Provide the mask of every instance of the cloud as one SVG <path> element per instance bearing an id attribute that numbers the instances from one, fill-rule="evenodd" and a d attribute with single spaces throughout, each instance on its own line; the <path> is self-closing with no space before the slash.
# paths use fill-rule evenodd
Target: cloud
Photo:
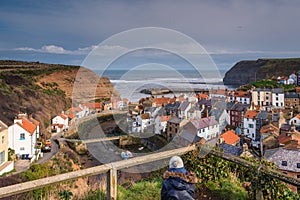
<path id="1" fill-rule="evenodd" d="M 72 52 L 67 50 L 66 50 L 62 47 L 54 45 L 45 45 L 43 46 L 39 49 L 37 49 L 29 47 L 24 47 L 16 48 L 13 50 L 22 51 L 30 51 L 42 53 L 46 53 L 61 54 L 69 54 Z"/>
<path id="2" fill-rule="evenodd" d="M 40 49 L 43 53 L 44 52 L 58 54 L 66 54 L 69 52 L 62 47 L 57 46 L 53 45 L 46 45 L 44 46 Z"/>
<path id="3" fill-rule="evenodd" d="M 124 52 L 128 50 L 126 47 L 124 47 L 116 45 L 106 45 L 100 46 L 96 45 L 88 46 L 90 47 L 79 48 L 75 50 L 68 50 L 60 46 L 52 45 L 45 45 L 38 49 L 37 48 L 25 47 L 14 48 L 13 50 L 20 51 L 28 51 L 42 53 L 58 54 L 77 55 L 86 55 L 92 51 L 95 50 L 96 54 L 100 54 L 105 55 L 105 53 L 110 54 L 108 53 L 116 52 L 120 52 L 120 51 Z"/>

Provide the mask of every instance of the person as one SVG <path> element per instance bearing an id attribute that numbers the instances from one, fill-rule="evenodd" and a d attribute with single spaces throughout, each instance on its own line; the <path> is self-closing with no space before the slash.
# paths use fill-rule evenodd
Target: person
<path id="1" fill-rule="evenodd" d="M 163 181 L 161 191 L 161 200 L 193 200 L 194 198 L 194 185 L 198 180 L 196 174 L 192 172 L 188 172 L 184 167 L 184 165 L 182 159 L 178 156 L 173 156 L 170 160 L 169 164 L 169 168 L 163 175 Z"/>

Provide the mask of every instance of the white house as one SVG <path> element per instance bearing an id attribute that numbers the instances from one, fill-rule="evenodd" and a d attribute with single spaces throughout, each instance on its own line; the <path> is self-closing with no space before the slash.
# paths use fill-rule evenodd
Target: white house
<path id="1" fill-rule="evenodd" d="M 228 91 L 227 97 L 227 101 L 230 102 L 238 102 L 244 104 L 250 104 L 251 102 L 251 92 L 237 91 L 230 91 L 229 93 Z"/>
<path id="2" fill-rule="evenodd" d="M 215 98 L 219 98 L 223 99 L 221 98 L 226 98 L 227 91 L 223 89 L 219 89 L 215 90 L 210 90 L 209 93 L 209 97 L 210 99 Z"/>
<path id="3" fill-rule="evenodd" d="M 188 113 L 188 112 L 191 108 L 191 103 L 186 101 L 185 101 L 181 103 L 178 109 L 178 117 L 181 119 L 187 119 Z"/>
<path id="4" fill-rule="evenodd" d="M 290 119 L 289 123 L 291 126 L 292 122 L 295 126 L 300 126 L 300 114 L 297 114 L 296 116 Z"/>
<path id="5" fill-rule="evenodd" d="M 58 115 L 52 119 L 52 130 L 55 130 L 56 132 L 60 132 L 64 130 L 67 130 L 69 126 L 69 120 L 68 116 L 62 113 L 59 115 Z"/>
<path id="6" fill-rule="evenodd" d="M 279 108 L 284 109 L 284 90 L 281 88 L 274 88 L 276 89 L 272 89 L 272 106 L 276 108 Z"/>
<path id="7" fill-rule="evenodd" d="M 264 108 L 264 110 L 267 110 L 269 108 L 278 108 L 283 109 L 285 104 L 284 103 L 284 90 L 281 88 L 270 89 L 260 88 L 255 88 L 252 92 L 252 101 L 255 106 L 260 106 Z"/>
<path id="8" fill-rule="evenodd" d="M 166 132 L 167 122 L 170 118 L 171 119 L 172 116 L 170 115 L 168 116 L 157 116 L 155 119 L 155 134 L 161 134 L 162 132 Z"/>
<path id="9" fill-rule="evenodd" d="M 253 110 L 249 110 L 245 113 L 244 117 L 243 122 L 244 120 L 243 126 L 244 124 L 244 132 L 245 136 L 252 139 L 253 141 L 257 139 L 256 136 L 256 117 L 258 114 L 258 112 Z"/>
<path id="10" fill-rule="evenodd" d="M 222 133 L 222 132 L 229 123 L 230 125 L 230 116 L 228 112 L 224 109 L 225 110 L 213 109 L 212 109 L 209 114 L 209 116 L 214 116 L 216 121 L 219 123 L 219 132 Z"/>
<path id="11" fill-rule="evenodd" d="M 143 133 L 146 128 L 151 125 L 151 123 L 150 114 L 148 113 L 144 113 L 146 114 L 142 114 L 137 116 L 135 121 L 133 122 L 132 131 L 133 132 L 141 132 Z"/>
<path id="12" fill-rule="evenodd" d="M 197 136 L 200 137 L 204 138 L 207 141 L 216 137 L 220 134 L 219 125 L 220 124 L 216 121 L 214 116 L 210 116 L 210 117 L 198 119 L 197 120 L 193 120 L 191 121 L 193 125 L 194 125 L 197 130 Z"/>
<path id="13" fill-rule="evenodd" d="M 296 84 L 297 82 L 297 75 L 293 73 L 293 74 L 290 75 L 288 80 L 288 84 Z"/>
<path id="14" fill-rule="evenodd" d="M 20 156 L 24 158 L 28 158 L 32 157 L 35 153 L 36 149 L 35 147 L 37 138 L 39 133 L 39 123 L 35 120 L 32 118 L 27 118 L 27 114 L 19 114 L 18 118 L 15 119 L 13 125 L 9 126 L 8 131 L 8 147 L 15 150 L 15 154 Z"/>

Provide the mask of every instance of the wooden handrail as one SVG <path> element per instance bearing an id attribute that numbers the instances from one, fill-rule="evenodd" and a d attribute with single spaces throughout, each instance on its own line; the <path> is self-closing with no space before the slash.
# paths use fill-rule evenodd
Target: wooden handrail
<path id="1" fill-rule="evenodd" d="M 80 178 L 99 174 L 108 172 L 108 184 L 107 190 L 108 190 L 107 194 L 109 199 L 116 199 L 117 195 L 117 178 L 116 174 L 117 170 L 129 167 L 152 162 L 165 159 L 171 157 L 175 155 L 180 155 L 190 151 L 196 150 L 197 146 L 193 144 L 192 146 L 171 150 L 155 153 L 129 159 L 130 160 L 123 160 L 106 164 L 99 166 L 85 169 L 67 173 L 45 178 L 40 179 L 36 180 L 12 185 L 0 188 L 0 198 L 6 197 L 18 194 L 47 186 L 58 183 L 71 180 Z"/>
<path id="2" fill-rule="evenodd" d="M 99 174 L 103 173 L 107 173 L 107 195 L 108 199 L 117 199 L 117 171 L 121 169 L 148 163 L 165 159 L 171 157 L 175 155 L 181 155 L 191 151 L 197 150 L 198 146 L 196 144 L 191 146 L 160 152 L 150 154 L 125 160 L 118 161 L 90 168 L 49 177 L 27 182 L 12 185 L 0 188 L 0 198 L 6 197 L 18 194 L 47 186 L 58 183 L 80 178 Z M 277 179 L 295 186 L 300 186 L 300 180 L 287 176 L 280 172 L 265 166 L 260 166 L 251 162 L 245 160 L 241 158 L 230 155 L 225 155 L 221 152 L 214 150 L 210 147 L 204 145 L 200 147 L 199 152 L 203 151 L 205 155 L 209 153 L 210 154 L 240 165 L 251 168 L 254 170 L 260 170 L 260 172 Z"/>

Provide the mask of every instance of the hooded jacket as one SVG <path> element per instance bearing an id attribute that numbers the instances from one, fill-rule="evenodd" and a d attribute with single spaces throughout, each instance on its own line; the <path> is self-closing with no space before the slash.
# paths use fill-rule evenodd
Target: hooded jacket
<path id="1" fill-rule="evenodd" d="M 161 200 L 193 200 L 194 198 L 194 185 L 198 180 L 195 174 L 193 173 L 187 173 L 189 174 L 185 175 L 182 173 L 166 171 L 163 176 L 164 180 L 162 184 L 161 195 Z"/>

